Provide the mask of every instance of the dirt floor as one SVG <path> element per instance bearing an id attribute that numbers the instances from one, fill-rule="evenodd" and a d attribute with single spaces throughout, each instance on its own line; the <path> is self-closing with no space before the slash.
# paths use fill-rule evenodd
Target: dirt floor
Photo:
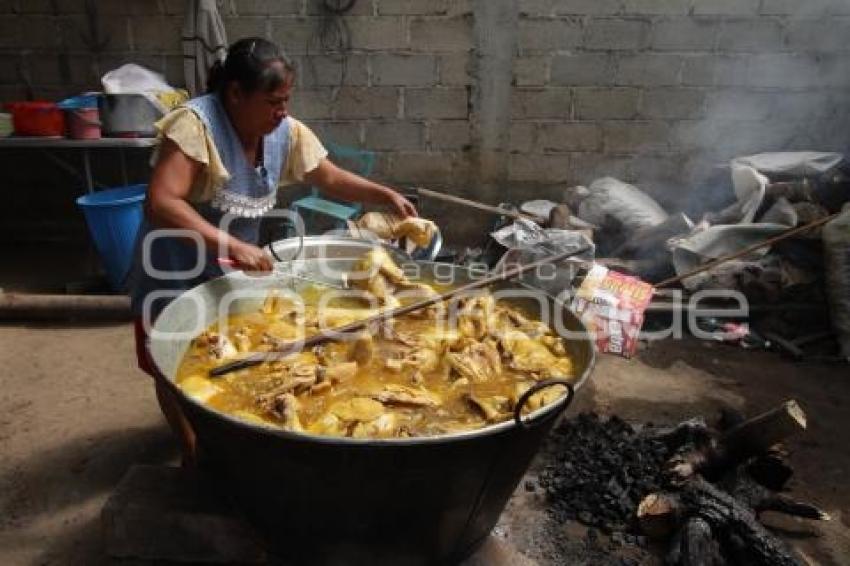
<path id="1" fill-rule="evenodd" d="M 105 564 L 98 514 L 109 493 L 132 464 L 176 462 L 175 448 L 158 410 L 150 380 L 135 367 L 131 326 L 124 324 L 99 326 L 0 326 L 0 359 L 3 363 L 0 413 L 0 564 Z M 728 345 L 690 340 L 655 342 L 631 362 L 606 355 L 600 360 L 590 385 L 580 392 L 571 413 L 589 410 L 615 414 L 639 422 L 671 423 L 695 415 L 711 416 L 723 404 L 754 413 L 789 397 L 797 398 L 809 415 L 810 431 L 789 443 L 796 472 L 791 494 L 819 504 L 833 516 L 832 522 L 819 524 L 771 518 L 771 524 L 791 543 L 818 564 L 850 564 L 850 494 L 845 485 L 850 466 L 850 449 L 845 437 L 850 427 L 850 382 L 846 368 L 792 364 L 771 353 L 745 351 Z M 576 524 L 560 525 L 563 536 L 555 542 L 540 539 L 545 516 L 539 494 L 526 491 L 522 484 L 500 523 L 494 539 L 471 564 L 619 563 L 602 549 L 589 552 L 585 530 Z M 652 557 L 638 556 L 640 563 L 657 563 Z"/>

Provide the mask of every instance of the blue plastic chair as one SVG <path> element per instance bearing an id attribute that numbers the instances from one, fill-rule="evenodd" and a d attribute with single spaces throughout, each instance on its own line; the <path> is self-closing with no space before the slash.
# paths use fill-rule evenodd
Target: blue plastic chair
<path id="1" fill-rule="evenodd" d="M 315 225 L 316 215 L 321 215 L 332 218 L 336 229 L 343 229 L 347 228 L 346 221 L 353 218 L 361 213 L 363 208 L 360 203 L 353 203 L 343 202 L 322 197 L 318 188 L 313 187 L 310 195 L 293 202 L 290 207 L 292 211 L 301 215 L 304 220 L 306 233 L 310 235 Z M 354 172 L 363 177 L 368 177 L 374 169 L 376 157 L 375 152 L 329 143 L 325 145 L 329 153 L 330 160 L 342 168 Z"/>

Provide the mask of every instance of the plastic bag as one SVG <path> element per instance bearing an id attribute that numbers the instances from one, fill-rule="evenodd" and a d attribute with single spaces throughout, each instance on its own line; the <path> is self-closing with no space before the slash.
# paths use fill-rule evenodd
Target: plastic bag
<path id="1" fill-rule="evenodd" d="M 840 215 L 825 225 L 822 232 L 825 254 L 827 296 L 829 301 L 832 324 L 837 334 L 843 357 L 850 359 L 850 202 L 844 206 Z"/>
<path id="2" fill-rule="evenodd" d="M 610 177 L 595 180 L 588 188 L 578 187 L 578 191 L 587 191 L 578 207 L 578 216 L 583 220 L 599 226 L 605 225 L 607 217 L 611 217 L 618 221 L 629 234 L 638 230 L 660 224 L 666 220 L 668 215 L 651 197 L 634 186 Z"/>
<path id="3" fill-rule="evenodd" d="M 106 94 L 136 94 L 170 92 L 176 90 L 165 81 L 162 75 L 139 65 L 133 63 L 129 63 L 108 72 L 102 77 L 101 81 Z"/>

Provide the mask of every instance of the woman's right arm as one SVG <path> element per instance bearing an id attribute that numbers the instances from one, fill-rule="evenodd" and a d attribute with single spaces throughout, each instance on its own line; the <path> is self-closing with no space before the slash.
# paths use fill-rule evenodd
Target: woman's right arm
<path id="1" fill-rule="evenodd" d="M 247 270 L 268 271 L 272 270 L 272 259 L 258 247 L 238 239 L 209 223 L 189 204 L 188 199 L 193 182 L 201 172 L 202 164 L 190 158 L 180 150 L 177 144 L 167 138 L 163 138 L 157 162 L 150 181 L 148 210 L 152 225 L 162 228 L 176 228 L 194 231 L 200 234 L 208 250 L 214 250 L 217 254 L 219 249 L 227 250 L 227 255 L 235 260 L 238 268 Z"/>

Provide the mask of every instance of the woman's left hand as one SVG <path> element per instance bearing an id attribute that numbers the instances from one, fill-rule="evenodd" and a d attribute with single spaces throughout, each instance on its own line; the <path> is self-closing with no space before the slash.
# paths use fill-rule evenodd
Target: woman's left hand
<path id="1" fill-rule="evenodd" d="M 411 217 L 417 217 L 418 213 L 413 204 L 398 192 L 392 191 L 388 196 L 388 202 L 395 210 L 398 214 L 404 218 Z"/>

